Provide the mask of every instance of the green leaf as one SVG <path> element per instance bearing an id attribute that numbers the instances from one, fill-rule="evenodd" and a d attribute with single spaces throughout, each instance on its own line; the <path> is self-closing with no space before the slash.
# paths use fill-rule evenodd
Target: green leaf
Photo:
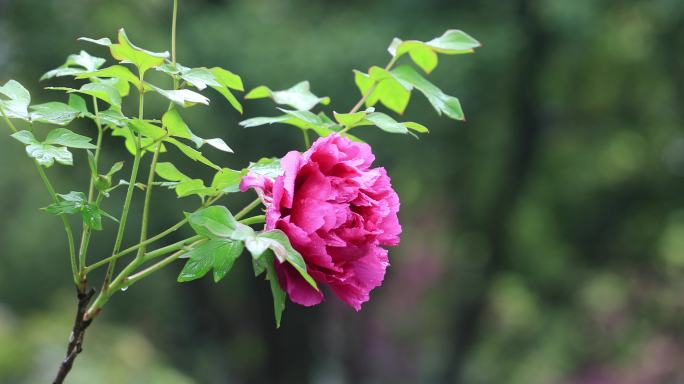
<path id="1" fill-rule="evenodd" d="M 169 162 L 159 162 L 155 170 L 157 174 L 162 178 L 169 181 L 180 182 L 192 180 L 190 178 L 178 170 L 175 165 Z"/>
<path id="2" fill-rule="evenodd" d="M 393 75 L 405 82 L 411 85 L 423 93 L 440 116 L 443 113 L 449 117 L 456 120 L 465 120 L 464 115 L 459 100 L 456 98 L 445 94 L 436 86 L 426 79 L 410 66 L 401 66 L 391 71 Z"/>
<path id="3" fill-rule="evenodd" d="M 68 105 L 79 112 L 79 116 L 83 116 L 88 113 L 88 110 L 86 102 L 83 98 L 75 94 L 69 94 Z"/>
<path id="4" fill-rule="evenodd" d="M 241 254 L 243 252 L 244 246 L 243 242 L 239 241 L 224 241 L 218 252 L 214 254 L 213 271 L 214 282 L 218 282 L 223 279 L 232 268 L 235 261 Z"/>
<path id="5" fill-rule="evenodd" d="M 209 103 L 209 99 L 202 95 L 196 92 L 187 89 L 173 90 L 164 90 L 152 85 L 149 85 L 152 89 L 169 100 L 183 107 L 188 107 L 194 105 L 198 103 L 208 105 Z"/>
<path id="6" fill-rule="evenodd" d="M 238 123 L 241 126 L 245 128 L 249 128 L 258 126 L 268 124 L 280 123 L 288 120 L 290 118 L 287 116 L 278 116 L 276 117 L 256 117 L 244 120 Z"/>
<path id="7" fill-rule="evenodd" d="M 438 56 L 436 52 L 427 46 L 417 46 L 409 51 L 409 54 L 412 60 L 422 69 L 429 74 L 435 69 L 438 64 Z"/>
<path id="8" fill-rule="evenodd" d="M 225 87 L 219 87 L 213 86 L 211 87 L 220 93 L 224 96 L 224 97 L 238 112 L 243 113 L 243 108 L 242 106 L 235 96 L 231 93 L 229 89 Z"/>
<path id="9" fill-rule="evenodd" d="M 367 107 L 371 107 L 379 101 L 386 107 L 402 115 L 410 99 L 411 87 L 410 85 L 402 81 L 391 73 L 380 67 L 375 66 L 370 68 L 369 75 L 355 70 L 355 82 L 362 95 L 368 95 L 365 103 Z"/>
<path id="10" fill-rule="evenodd" d="M 215 175 L 212 181 L 211 187 L 215 189 L 217 192 L 228 193 L 233 193 L 239 191 L 239 185 L 243 176 L 243 173 L 238 171 L 227 168 L 223 168 L 218 172 Z"/>
<path id="11" fill-rule="evenodd" d="M 67 125 L 77 117 L 82 114 L 82 112 L 65 103 L 57 102 L 49 102 L 47 103 L 31 106 L 32 111 L 30 114 L 30 119 L 35 122 L 41 122 L 59 125 Z"/>
<path id="12" fill-rule="evenodd" d="M 83 85 L 79 90 L 66 87 L 47 87 L 46 89 L 67 91 L 65 92 L 70 93 L 75 92 L 90 95 L 102 100 L 109 104 L 117 110 L 120 110 L 121 106 L 121 96 L 117 88 L 104 83 L 90 83 Z"/>
<path id="13" fill-rule="evenodd" d="M 408 52 L 413 61 L 427 73 L 429 73 L 437 66 L 438 60 L 437 53 L 453 55 L 458 54 L 473 53 L 474 49 L 482 46 L 478 41 L 460 30 L 448 30 L 441 36 L 426 42 L 415 40 L 409 40 L 405 41 L 395 38 L 390 45 L 388 50 L 393 56 L 398 57 Z"/>
<path id="14" fill-rule="evenodd" d="M 127 126 L 128 118 L 123 115 L 120 111 L 115 108 L 111 108 L 104 111 L 100 111 L 98 115 L 101 122 L 105 124 L 117 127 L 122 127 Z"/>
<path id="15" fill-rule="evenodd" d="M 205 68 L 193 68 L 186 72 L 181 74 L 181 78 L 199 90 L 204 90 L 208 86 L 222 86 L 215 78 L 213 73 L 209 69 Z"/>
<path id="16" fill-rule="evenodd" d="M 49 167 L 53 165 L 55 161 L 64 165 L 73 165 L 73 157 L 66 147 L 58 147 L 42 144 L 34 144 L 26 147 L 26 151 L 29 156 L 36 159 L 39 164 L 46 167 Z"/>
<path id="17" fill-rule="evenodd" d="M 367 115 L 365 119 L 374 125 L 383 130 L 387 132 L 394 133 L 400 133 L 404 134 L 408 133 L 407 127 L 403 124 L 396 121 L 388 115 L 379 112 L 375 112 Z"/>
<path id="18" fill-rule="evenodd" d="M 88 42 L 103 46 L 109 46 L 112 44 L 110 39 L 105 37 L 103 38 L 98 39 L 94 39 L 86 37 L 80 37 L 76 40 Z"/>
<path id="19" fill-rule="evenodd" d="M 178 282 L 185 282 L 195 280 L 204 276 L 213 268 L 213 272 L 214 281 L 218 282 L 225 277 L 232 267 L 235 261 L 240 255 L 244 247 L 243 243 L 220 239 L 213 239 L 194 247 L 184 255 L 188 260 L 185 266 L 178 276 Z"/>
<path id="20" fill-rule="evenodd" d="M 123 28 L 119 30 L 118 37 L 118 43 L 109 45 L 113 57 L 123 63 L 130 63 L 138 67 L 139 71 L 142 73 L 151 68 L 157 67 L 163 64 L 165 59 L 169 57 L 169 52 L 152 52 L 138 47 L 131 43 L 126 34 Z"/>
<path id="21" fill-rule="evenodd" d="M 16 118 L 25 120 L 29 120 L 28 108 L 31 98 L 29 92 L 18 82 L 14 80 L 10 80 L 0 88 L 0 94 L 8 98 L 10 100 L 4 100 L 0 97 L 0 107 L 5 115 L 9 118 Z"/>
<path id="22" fill-rule="evenodd" d="M 128 121 L 128 125 L 134 132 L 138 133 L 144 137 L 152 139 L 154 141 L 158 140 L 166 136 L 168 134 L 164 129 L 153 124 L 148 121 L 135 118 Z"/>
<path id="23" fill-rule="evenodd" d="M 362 121 L 366 117 L 367 113 L 366 111 L 361 111 L 354 113 L 341 113 L 333 112 L 335 118 L 337 122 L 346 127 L 353 127 Z"/>
<path id="24" fill-rule="evenodd" d="M 285 308 L 285 304 L 286 294 L 281 287 L 278 280 L 274 265 L 274 258 L 272 254 L 269 253 L 261 259 L 264 259 L 266 270 L 266 277 L 270 284 L 274 305 L 274 312 L 276 324 L 276 327 L 279 328 L 281 324 L 282 314 Z"/>
<path id="25" fill-rule="evenodd" d="M 221 168 L 202 155 L 200 152 L 184 144 L 173 138 L 169 137 L 165 141 L 175 146 L 184 154 L 189 158 L 195 161 L 199 162 L 220 171 Z"/>
<path id="26" fill-rule="evenodd" d="M 239 223 L 235 219 L 228 209 L 222 206 L 212 206 L 191 213 L 188 217 L 190 224 L 197 234 L 210 238 L 231 238 L 234 234 Z"/>
<path id="27" fill-rule="evenodd" d="M 300 253 L 294 249 L 285 233 L 279 230 L 272 230 L 260 233 L 257 237 L 261 239 L 269 239 L 268 247 L 272 250 L 276 257 L 281 263 L 286 262 L 293 266 L 305 280 L 308 283 L 318 291 L 318 287 L 314 279 L 308 274 L 306 264 Z"/>
<path id="28" fill-rule="evenodd" d="M 26 145 L 39 144 L 39 142 L 31 132 L 26 130 L 22 130 L 10 135 L 10 136 L 15 139 Z"/>
<path id="29" fill-rule="evenodd" d="M 229 153 L 234 153 L 232 149 L 227 145 L 223 139 L 219 138 L 213 138 L 211 139 L 200 139 L 202 144 L 207 144 L 221 151 Z"/>
<path id="30" fill-rule="evenodd" d="M 251 162 L 247 169 L 249 171 L 253 172 L 257 174 L 262 175 L 273 178 L 282 175 L 283 171 L 280 162 L 280 158 L 262 158 L 255 162 Z"/>
<path id="31" fill-rule="evenodd" d="M 254 99 L 270 97 L 278 104 L 287 105 L 296 109 L 297 110 L 308 111 L 318 104 L 328 105 L 330 102 L 330 97 L 318 97 L 310 91 L 310 85 L 308 81 L 303 81 L 286 90 L 277 91 L 273 91 L 264 86 L 258 87 L 248 93 L 245 97 L 247 99 Z"/>
<path id="32" fill-rule="evenodd" d="M 59 201 L 44 208 L 46 212 L 57 215 L 68 214 L 75 214 L 80 213 L 84 224 L 95 230 L 102 230 L 102 216 L 105 216 L 117 222 L 117 220 L 94 204 L 88 203 L 86 195 L 82 192 L 71 191 L 69 194 L 57 194 Z"/>
<path id="33" fill-rule="evenodd" d="M 429 132 L 428 128 L 421 124 L 414 122 L 403 122 L 402 124 L 408 128 L 417 132 L 422 133 L 429 133 Z"/>
<path id="34" fill-rule="evenodd" d="M 193 248 L 184 255 L 189 258 L 186 264 L 178 276 L 178 282 L 185 282 L 195 280 L 200 278 L 207 274 L 211 269 L 214 263 L 215 254 L 221 247 L 224 241 L 218 240 L 210 240 Z"/>
<path id="35" fill-rule="evenodd" d="M 179 182 L 175 187 L 176 193 L 179 198 L 194 195 L 205 196 L 213 194 L 214 190 L 205 186 L 203 180 L 199 179 L 193 179 L 185 181 Z"/>
<path id="36" fill-rule="evenodd" d="M 114 65 L 109 67 L 95 71 L 84 72 L 77 75 L 76 77 L 77 79 L 88 78 L 114 78 L 122 80 L 131 84 L 136 88 L 140 90 L 140 79 L 130 71 L 127 67 L 120 65 Z"/>
<path id="37" fill-rule="evenodd" d="M 90 143 L 91 138 L 77 134 L 65 128 L 58 128 L 49 132 L 43 144 L 57 145 L 61 145 L 66 147 L 86 149 L 94 149 L 98 147 Z"/>
<path id="38" fill-rule="evenodd" d="M 101 67 L 105 63 L 105 59 L 92 56 L 87 52 L 82 50 L 79 54 L 73 54 L 68 56 L 66 62 L 57 68 L 49 71 L 39 78 L 41 81 L 56 77 L 78 75 L 82 73 L 94 71 Z"/>
<path id="39" fill-rule="evenodd" d="M 239 76 L 225 69 L 219 67 L 215 67 L 210 69 L 216 81 L 217 81 L 222 85 L 228 88 L 234 89 L 240 91 L 244 91 L 244 88 L 242 80 Z"/>

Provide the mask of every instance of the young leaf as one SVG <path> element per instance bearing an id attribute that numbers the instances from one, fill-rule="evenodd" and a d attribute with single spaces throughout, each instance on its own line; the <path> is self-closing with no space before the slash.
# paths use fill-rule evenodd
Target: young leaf
<path id="1" fill-rule="evenodd" d="M 169 57 L 169 52 L 152 52 L 138 47 L 132 44 L 128 38 L 123 28 L 119 30 L 118 37 L 118 43 L 109 45 L 113 57 L 121 62 L 130 63 L 136 66 L 139 70 L 142 73 L 151 68 L 157 67 L 163 64 L 165 59 Z"/>
<path id="2" fill-rule="evenodd" d="M 456 120 L 465 120 L 464 115 L 459 100 L 456 98 L 445 94 L 436 86 L 426 79 L 410 66 L 401 66 L 391 71 L 394 76 L 411 85 L 423 93 L 440 116 L 443 113 L 449 117 Z"/>
<path id="3" fill-rule="evenodd" d="M 2 109 L 3 114 L 10 118 L 16 118 L 25 120 L 29 120 L 28 108 L 31 99 L 28 91 L 18 82 L 14 80 L 10 80 L 4 85 L 0 87 L 0 94 L 8 98 L 10 100 L 4 100 L 0 97 L 0 109 Z"/>
<path id="4" fill-rule="evenodd" d="M 92 56 L 87 52 L 82 50 L 79 54 L 75 54 L 69 55 L 65 63 L 59 67 L 48 72 L 41 76 L 40 80 L 42 81 L 51 78 L 65 76 L 72 76 L 87 72 L 95 71 L 105 63 L 105 59 Z"/>
<path id="5" fill-rule="evenodd" d="M 164 90 L 152 85 L 149 85 L 152 89 L 169 100 L 183 107 L 188 107 L 199 103 L 207 105 L 209 104 L 209 99 L 202 95 L 193 91 L 187 89 L 173 90 Z"/>
<path id="6" fill-rule="evenodd" d="M 262 86 L 256 88 L 249 92 L 245 97 L 247 99 L 254 99 L 270 97 L 278 104 L 287 105 L 298 110 L 308 111 L 318 104 L 328 105 L 330 102 L 330 97 L 319 97 L 313 94 L 310 90 L 310 85 L 308 81 L 303 81 L 286 90 L 278 91 L 271 91 L 268 87 Z"/>
<path id="7" fill-rule="evenodd" d="M 388 50 L 393 56 L 398 57 L 408 52 L 412 60 L 428 74 L 437 66 L 438 60 L 437 53 L 447 54 L 451 55 L 458 54 L 473 53 L 474 49 L 482 46 L 478 41 L 460 30 L 447 30 L 443 35 L 426 42 L 415 40 L 402 41 L 401 39 L 395 38 L 390 45 Z"/>
<path id="8" fill-rule="evenodd" d="M 192 180 L 183 181 L 179 183 L 175 186 L 176 193 L 179 198 L 186 197 L 192 195 L 197 195 L 201 197 L 211 195 L 213 194 L 214 190 L 205 186 L 203 180 L 199 179 L 190 179 Z"/>

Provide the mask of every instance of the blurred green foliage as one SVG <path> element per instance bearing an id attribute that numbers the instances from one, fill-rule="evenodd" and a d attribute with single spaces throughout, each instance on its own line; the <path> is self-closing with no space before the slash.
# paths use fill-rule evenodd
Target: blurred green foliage
<path id="1" fill-rule="evenodd" d="M 394 36 L 427 40 L 450 28 L 461 28 L 485 44 L 475 55 L 444 57 L 432 76 L 444 91 L 461 99 L 468 123 L 435 117 L 429 104 L 417 96 L 404 115 L 431 130 L 419 140 L 373 132 L 356 132 L 373 144 L 380 165 L 386 166 L 402 199 L 403 245 L 390 251 L 391 265 L 385 283 L 358 314 L 331 298 L 315 309 L 288 305 L 281 330 L 274 330 L 269 285 L 253 279 L 247 258 L 238 260 L 229 278 L 217 286 L 207 279 L 181 285 L 174 281 L 181 265 L 151 278 L 116 298 L 87 337 L 84 358 L 76 363 L 73 382 L 330 383 L 670 383 L 684 380 L 684 299 L 684 50 L 684 2 L 677 0 L 627 1 L 495 0 L 257 1 L 181 1 L 178 60 L 187 65 L 219 65 L 241 74 L 248 89 L 263 84 L 282 90 L 304 79 L 346 111 L 359 99 L 351 71 L 385 63 L 389 57 L 385 49 Z M 22 148 L 6 135 L 0 135 L 0 213 L 0 261 L 0 382 L 44 382 L 60 360 L 74 306 L 63 234 L 56 219 L 36 210 L 49 202 Z M 53 97 L 35 81 L 47 70 L 62 64 L 66 55 L 84 49 L 102 57 L 103 53 L 75 41 L 76 36 L 111 37 L 124 25 L 132 39 L 152 50 L 167 51 L 172 1 L 0 0 L 0 84 L 13 77 L 29 87 L 38 102 Z M 284 125 L 241 129 L 236 123 L 242 118 L 227 105 L 223 108 L 190 111 L 193 129 L 207 137 L 222 137 L 237 152 L 223 160 L 236 168 L 262 156 L 283 155 L 289 148 L 301 147 L 301 138 Z M 156 195 L 153 233 L 179 220 L 165 214 L 164 205 L 185 204 L 170 193 Z M 244 117 L 274 114 L 270 102 L 246 101 Z M 108 226 L 93 239 L 93 256 L 107 251 L 113 229 Z M 69 168 L 59 167 L 60 192 L 83 180 Z M 163 101 L 149 101 L 149 111 L 161 112 Z"/>

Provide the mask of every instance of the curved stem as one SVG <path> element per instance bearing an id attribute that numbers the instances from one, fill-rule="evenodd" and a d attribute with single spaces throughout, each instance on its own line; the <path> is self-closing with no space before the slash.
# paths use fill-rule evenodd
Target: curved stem
<path id="1" fill-rule="evenodd" d="M 260 198 L 256 199 L 246 206 L 236 214 L 234 216 L 235 219 L 238 220 L 240 219 L 250 212 L 259 205 L 261 204 L 261 202 Z"/>
<path id="2" fill-rule="evenodd" d="M 302 130 L 304 138 L 305 150 L 309 148 L 311 145 L 310 140 L 309 133 L 308 129 L 303 129 L 305 130 Z"/>
<path id="3" fill-rule="evenodd" d="M 259 215 L 240 220 L 239 222 L 243 224 L 248 225 L 263 223 L 265 222 L 265 215 Z"/>

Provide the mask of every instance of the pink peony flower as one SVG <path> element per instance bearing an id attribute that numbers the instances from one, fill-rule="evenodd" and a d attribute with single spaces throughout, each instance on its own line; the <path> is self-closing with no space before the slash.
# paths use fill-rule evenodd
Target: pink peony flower
<path id="1" fill-rule="evenodd" d="M 305 153 L 291 151 L 280 161 L 284 173 L 273 180 L 253 172 L 244 177 L 240 187 L 242 191 L 254 187 L 266 206 L 266 230 L 280 229 L 287 235 L 294 248 L 301 253 L 307 265 L 307 272 L 320 284 L 327 284 L 338 297 L 358 311 L 363 303 L 369 300 L 369 292 L 382 283 L 388 262 L 387 250 L 381 247 L 398 245 L 401 228 L 397 215 L 400 203 L 384 168 L 370 168 L 374 158 L 369 145 L 354 142 L 337 134 L 318 139 Z M 323 301 L 323 294 L 310 286 L 293 267 L 275 260 L 275 265 L 280 284 L 293 302 L 307 306 L 315 305 Z"/>

